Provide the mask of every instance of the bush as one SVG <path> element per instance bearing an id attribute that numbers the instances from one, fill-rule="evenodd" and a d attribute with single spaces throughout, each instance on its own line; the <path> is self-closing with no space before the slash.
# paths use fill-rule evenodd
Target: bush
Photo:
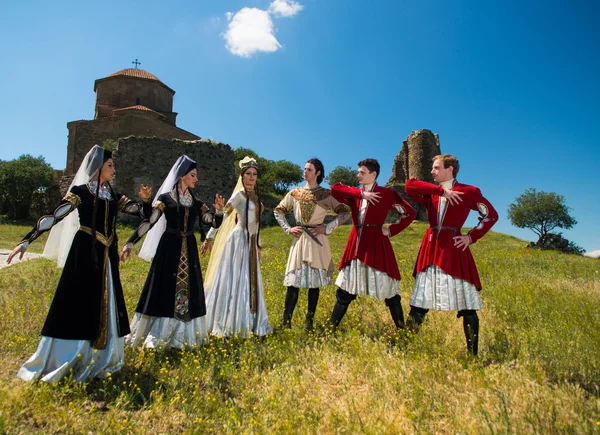
<path id="1" fill-rule="evenodd" d="M 10 161 L 0 161 L 0 197 L 10 219 L 18 219 L 27 218 L 29 214 L 32 197 L 35 191 L 39 190 L 43 191 L 52 185 L 54 176 L 54 170 L 45 160 L 43 156 L 35 158 L 27 154 L 23 154 L 17 159 Z"/>

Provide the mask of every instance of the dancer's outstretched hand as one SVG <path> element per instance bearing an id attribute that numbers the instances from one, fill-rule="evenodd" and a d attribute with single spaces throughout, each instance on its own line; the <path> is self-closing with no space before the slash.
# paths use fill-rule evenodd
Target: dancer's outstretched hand
<path id="1" fill-rule="evenodd" d="M 376 192 L 363 192 L 362 194 L 362 198 L 367 200 L 367 202 L 371 204 L 375 204 L 379 201 L 380 197 L 380 193 Z"/>
<path id="2" fill-rule="evenodd" d="M 125 262 L 130 256 L 130 254 L 132 250 L 132 248 L 125 245 L 122 250 L 121 252 L 120 259 L 121 262 Z"/>
<path id="3" fill-rule="evenodd" d="M 207 240 L 209 239 L 205 240 L 201 246 L 200 251 L 202 256 L 204 256 L 212 250 L 212 240 Z"/>
<path id="4" fill-rule="evenodd" d="M 213 205 L 214 209 L 217 211 L 222 211 L 225 203 L 223 197 L 217 193 L 215 196 L 215 201 Z"/>
<path id="5" fill-rule="evenodd" d="M 20 254 L 19 256 L 19 260 L 22 260 L 24 254 L 26 250 L 26 249 L 22 244 L 18 244 L 14 249 L 9 255 L 7 259 L 7 264 L 10 264 L 13 258 L 18 254 Z"/>
<path id="6" fill-rule="evenodd" d="M 464 193 L 464 192 L 453 191 L 453 190 L 446 188 L 444 188 L 444 192 L 443 197 L 446 198 L 451 205 L 456 204 L 463 201 L 462 200 L 461 195 L 465 194 Z"/>
<path id="7" fill-rule="evenodd" d="M 144 202 L 148 202 L 151 198 L 152 192 L 152 188 L 147 186 L 141 183 L 140 188 L 140 192 L 139 190 L 138 195 Z"/>

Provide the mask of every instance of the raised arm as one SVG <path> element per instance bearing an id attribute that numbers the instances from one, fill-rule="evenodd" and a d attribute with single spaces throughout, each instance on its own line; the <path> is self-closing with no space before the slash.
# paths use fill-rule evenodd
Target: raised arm
<path id="1" fill-rule="evenodd" d="M 413 178 L 406 181 L 405 187 L 405 191 L 408 196 L 415 201 L 420 204 L 426 206 L 430 200 L 433 195 L 444 196 L 444 189 L 440 186 L 427 182 L 421 181 Z"/>
<path id="2" fill-rule="evenodd" d="M 395 198 L 395 202 L 392 207 L 399 213 L 399 219 L 395 222 L 389 226 L 390 236 L 391 237 L 397 234 L 409 226 L 413 222 L 416 217 L 416 212 L 410 204 L 405 200 L 396 192 L 394 190 Z"/>
<path id="3" fill-rule="evenodd" d="M 134 245 L 155 225 L 164 213 L 166 207 L 164 203 L 160 200 L 156 200 L 149 213 L 148 212 L 148 217 L 143 220 L 138 227 L 130 237 L 127 241 L 126 246 L 132 247 Z"/>
<path id="4" fill-rule="evenodd" d="M 480 216 L 478 225 L 475 226 L 468 234 L 472 243 L 474 243 L 486 234 L 497 221 L 498 219 L 498 213 L 492 205 L 481 193 L 480 188 L 475 188 L 475 191 L 470 202 L 470 208 L 478 212 Z"/>
<path id="5" fill-rule="evenodd" d="M 243 195 L 241 191 L 236 191 L 232 196 L 227 202 L 224 207 L 223 210 L 224 213 L 222 217 L 223 222 L 233 211 L 239 204 Z M 212 243 L 218 232 L 218 227 L 212 226 L 208 232 L 206 238 L 201 247 L 201 254 L 203 255 L 209 252 L 212 248 Z"/>
<path id="6" fill-rule="evenodd" d="M 152 205 L 150 201 L 151 197 L 152 189 L 147 187 L 148 186 L 141 185 L 138 195 L 142 200 L 142 202 L 130 200 L 128 197 L 123 194 L 117 194 L 118 206 L 119 212 L 144 218 L 150 216 L 152 209 Z"/>
<path id="7" fill-rule="evenodd" d="M 19 259 L 22 259 L 23 255 L 31 242 L 37 239 L 42 234 L 50 230 L 55 225 L 61 221 L 78 207 L 81 202 L 80 197 L 72 191 L 77 188 L 75 186 L 65 196 L 51 214 L 45 215 L 39 218 L 32 230 L 27 234 L 9 255 L 7 262 L 9 264 L 16 255 L 19 255 Z"/>
<path id="8" fill-rule="evenodd" d="M 356 187 L 348 186 L 338 182 L 331 186 L 331 195 L 338 201 L 345 204 L 350 205 L 353 201 L 358 199 L 362 199 L 362 190 Z"/>

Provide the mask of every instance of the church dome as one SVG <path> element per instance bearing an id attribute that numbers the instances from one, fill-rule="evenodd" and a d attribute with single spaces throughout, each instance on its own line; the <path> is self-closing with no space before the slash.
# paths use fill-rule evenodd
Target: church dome
<path id="1" fill-rule="evenodd" d="M 144 70 L 140 69 L 131 68 L 127 68 L 116 72 L 109 75 L 106 77 L 122 76 L 126 76 L 138 78 L 148 79 L 160 81 L 156 76 Z"/>

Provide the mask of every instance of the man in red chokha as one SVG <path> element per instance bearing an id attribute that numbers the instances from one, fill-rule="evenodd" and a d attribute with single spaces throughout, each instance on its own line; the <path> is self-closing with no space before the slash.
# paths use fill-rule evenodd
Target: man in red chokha
<path id="1" fill-rule="evenodd" d="M 352 187 L 337 183 L 331 186 L 331 193 L 334 198 L 350 207 L 352 215 L 353 227 L 348 238 L 343 256 L 339 267 L 340 271 L 336 283 L 338 287 L 335 304 L 330 321 L 331 327 L 335 330 L 347 311 L 349 304 L 359 295 L 366 295 L 374 299 L 385 300 L 393 320 L 397 328 L 404 328 L 404 319 L 399 291 L 400 275 L 391 243 L 389 239 L 403 230 L 416 218 L 416 213 L 412 207 L 392 189 L 379 186 L 375 181 L 380 172 L 380 166 L 377 160 L 368 158 L 359 162 L 357 176 L 362 188 Z M 399 220 L 388 227 L 383 226 L 390 210 L 396 210 L 400 216 Z"/>
<path id="2" fill-rule="evenodd" d="M 469 247 L 487 233 L 498 219 L 498 214 L 492 205 L 481 193 L 478 187 L 459 183 L 456 179 L 459 169 L 459 163 L 456 157 L 444 153 L 433 158 L 433 167 L 431 173 L 436 184 L 411 179 L 406 182 L 405 190 L 409 197 L 426 207 L 430 226 L 424 235 L 414 270 L 415 282 L 410 302 L 411 308 L 407 324 L 416 330 L 421 325 L 427 312 L 433 310 L 458 311 L 458 318 L 462 317 L 468 352 L 473 355 L 478 354 L 479 322 L 477 311 L 483 308 L 479 293 L 482 288 L 477 269 Z M 465 235 L 460 232 L 471 210 L 477 211 L 480 216 L 478 225 Z"/>

